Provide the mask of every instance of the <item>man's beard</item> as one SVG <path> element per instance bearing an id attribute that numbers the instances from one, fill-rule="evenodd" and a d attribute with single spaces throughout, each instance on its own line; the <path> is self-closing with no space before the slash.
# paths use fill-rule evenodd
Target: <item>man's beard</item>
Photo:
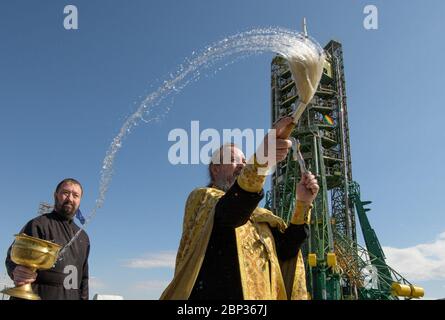
<path id="1" fill-rule="evenodd" d="M 229 180 L 222 178 L 216 178 L 214 182 L 214 185 L 219 189 L 225 192 L 227 192 L 231 187 L 234 183 L 235 179 L 231 179 Z"/>
<path id="2" fill-rule="evenodd" d="M 225 192 L 226 192 L 232 187 L 236 180 L 239 175 L 240 175 L 241 171 L 242 170 L 237 170 L 239 171 L 235 171 L 233 175 L 229 177 L 225 176 L 222 176 L 216 177 L 213 183 L 217 188 Z"/>
<path id="3" fill-rule="evenodd" d="M 72 203 L 68 201 L 66 201 L 62 203 L 60 203 L 56 200 L 55 208 L 57 212 L 61 215 L 66 218 L 71 219 L 73 218 L 78 208 Z"/>

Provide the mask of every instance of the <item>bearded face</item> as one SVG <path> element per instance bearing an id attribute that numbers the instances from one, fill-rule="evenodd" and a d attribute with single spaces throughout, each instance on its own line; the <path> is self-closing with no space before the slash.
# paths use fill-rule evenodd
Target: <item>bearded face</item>
<path id="1" fill-rule="evenodd" d="M 212 184 L 221 190 L 226 192 L 235 183 L 236 179 L 240 174 L 242 170 L 245 165 L 245 159 L 244 155 L 241 150 L 233 146 L 231 148 L 231 159 L 230 163 L 224 164 L 213 164 L 212 171 L 212 175 L 213 179 Z"/>
<path id="2" fill-rule="evenodd" d="M 55 199 L 55 210 L 60 214 L 68 219 L 72 219 L 79 208 L 81 199 L 82 191 L 79 185 L 67 182 L 58 189 L 54 195 Z"/>

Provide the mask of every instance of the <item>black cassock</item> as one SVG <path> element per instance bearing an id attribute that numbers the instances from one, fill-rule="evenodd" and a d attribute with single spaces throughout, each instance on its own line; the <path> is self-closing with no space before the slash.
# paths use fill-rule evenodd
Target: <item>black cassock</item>
<path id="1" fill-rule="evenodd" d="M 63 254 L 62 259 L 58 261 L 52 269 L 37 271 L 38 275 L 36 281 L 32 284 L 34 292 L 38 293 L 43 300 L 86 300 L 89 298 L 88 285 L 88 257 L 90 249 L 90 244 L 89 239 L 86 233 L 82 231 L 79 236 Z M 42 215 L 28 222 L 21 232 L 34 237 L 54 242 L 63 246 L 69 242 L 69 241 L 79 229 L 72 219 L 67 219 L 54 211 L 48 214 Z M 6 257 L 6 266 L 9 276 L 13 278 L 12 273 L 16 265 L 10 258 L 11 246 Z"/>

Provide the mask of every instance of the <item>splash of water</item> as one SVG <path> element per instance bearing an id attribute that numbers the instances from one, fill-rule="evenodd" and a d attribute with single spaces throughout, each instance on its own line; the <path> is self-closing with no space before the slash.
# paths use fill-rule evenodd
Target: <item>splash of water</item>
<path id="1" fill-rule="evenodd" d="M 147 123 L 160 120 L 169 112 L 168 108 L 161 109 L 159 114 L 155 114 L 155 109 L 165 98 L 178 93 L 191 83 L 199 79 L 203 70 L 212 68 L 217 62 L 233 56 L 232 61 L 255 54 L 266 53 L 276 53 L 286 58 L 289 62 L 298 61 L 306 57 L 308 52 L 314 52 L 319 55 L 323 55 L 323 50 L 315 40 L 304 35 L 287 29 L 279 28 L 265 28 L 243 32 L 226 38 L 207 47 L 200 53 L 193 52 L 191 58 L 186 59 L 185 63 L 180 65 L 175 74 L 170 74 L 170 78 L 164 82 L 158 89 L 147 96 L 132 115 L 125 121 L 118 134 L 113 140 L 107 152 L 103 162 L 100 180 L 99 195 L 94 208 L 86 219 L 85 223 L 69 242 L 64 247 L 59 254 L 60 258 L 65 251 L 76 239 L 96 214 L 98 209 L 102 206 L 113 175 L 113 166 L 116 155 L 121 148 L 124 140 L 141 121 Z M 219 66 L 218 70 L 223 69 Z"/>

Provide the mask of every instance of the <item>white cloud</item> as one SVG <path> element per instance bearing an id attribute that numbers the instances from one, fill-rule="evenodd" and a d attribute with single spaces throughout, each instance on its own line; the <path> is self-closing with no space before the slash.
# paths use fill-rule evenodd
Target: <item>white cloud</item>
<path id="1" fill-rule="evenodd" d="M 142 257 L 143 258 L 129 259 L 124 265 L 125 267 L 134 268 L 150 269 L 151 268 L 174 268 L 175 264 L 176 252 L 159 252 L 161 253 L 148 254 Z"/>
<path id="2" fill-rule="evenodd" d="M 401 248 L 383 247 L 386 257 L 386 262 L 399 273 L 410 281 L 441 280 L 445 280 L 445 231 L 439 235 L 435 241 L 431 243 L 419 244 L 415 246 L 406 248 Z"/>

